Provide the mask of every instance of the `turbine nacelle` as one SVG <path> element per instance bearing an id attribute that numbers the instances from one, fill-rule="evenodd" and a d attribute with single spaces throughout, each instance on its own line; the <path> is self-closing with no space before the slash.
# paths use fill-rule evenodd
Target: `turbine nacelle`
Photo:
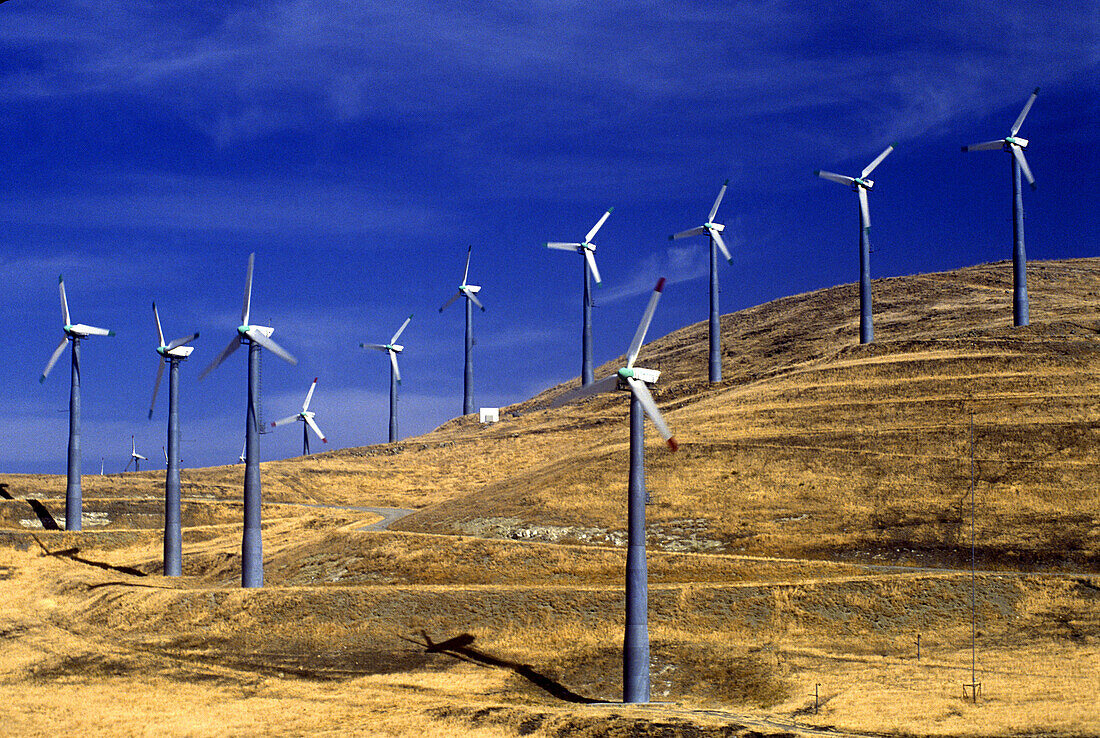
<path id="1" fill-rule="evenodd" d="M 714 223 L 708 222 L 702 226 L 708 230 L 718 232 L 723 232 L 726 227 L 722 224 L 718 223 Z"/>
<path id="2" fill-rule="evenodd" d="M 1022 149 L 1026 149 L 1028 145 L 1029 141 L 1022 138 L 1009 136 L 1004 139 L 1005 146 L 1003 150 L 1010 151 L 1010 146 L 1016 146 Z"/>
<path id="3" fill-rule="evenodd" d="M 467 292 L 471 294 L 477 294 L 482 288 L 481 286 L 473 285 L 468 285 L 464 284 L 460 285 L 458 289 L 461 291 Z"/>
<path id="4" fill-rule="evenodd" d="M 255 325 L 240 325 L 237 329 L 239 335 L 243 338 L 250 338 L 250 334 L 253 332 L 260 334 L 266 338 L 270 338 L 274 331 L 274 327 Z"/>
<path id="5" fill-rule="evenodd" d="M 111 330 L 102 329 L 82 324 L 76 324 L 74 325 L 64 325 L 63 330 L 66 335 L 71 338 L 86 338 L 93 335 L 100 336 L 114 336 L 115 332 Z"/>
<path id="6" fill-rule="evenodd" d="M 617 373 L 619 380 L 619 389 L 624 390 L 630 390 L 627 380 L 632 378 L 647 384 L 655 384 L 658 380 L 661 373 L 659 370 L 637 367 L 626 367 L 618 369 Z"/>
<path id="7" fill-rule="evenodd" d="M 180 359 L 186 359 L 193 351 L 195 347 L 189 346 L 177 346 L 173 348 L 166 346 L 160 346 L 156 348 L 158 354 L 167 359 L 171 358 Z"/>
<path id="8" fill-rule="evenodd" d="M 859 178 L 858 177 L 853 179 L 852 188 L 853 191 L 857 191 L 861 187 L 867 190 L 873 189 L 874 184 L 874 180 Z"/>

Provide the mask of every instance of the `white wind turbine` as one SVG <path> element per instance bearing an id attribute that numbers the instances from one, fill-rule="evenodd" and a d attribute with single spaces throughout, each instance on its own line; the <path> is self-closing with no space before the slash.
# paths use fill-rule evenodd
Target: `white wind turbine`
<path id="1" fill-rule="evenodd" d="M 722 186 L 713 204 L 706 221 L 703 225 L 669 236 L 669 241 L 704 234 L 708 235 L 710 243 L 710 309 L 708 375 L 710 383 L 721 382 L 721 343 L 719 305 L 719 285 L 717 263 L 717 250 L 721 251 L 728 263 L 732 264 L 732 257 L 721 235 L 725 225 L 714 222 L 717 211 L 729 184 L 727 179 Z"/>
<path id="2" fill-rule="evenodd" d="M 92 336 L 113 336 L 115 331 L 82 324 L 71 324 L 63 276 L 59 276 L 59 289 L 63 318 L 64 337 L 51 356 L 39 380 L 43 383 L 68 343 L 72 344 L 72 365 L 69 412 L 69 435 L 67 465 L 66 504 L 66 530 L 71 531 L 82 531 L 81 449 L 80 444 L 81 410 L 80 401 L 80 340 Z"/>
<path id="3" fill-rule="evenodd" d="M 249 257 L 245 292 L 240 325 L 236 329 L 237 334 L 226 347 L 200 375 L 200 379 L 219 365 L 243 343 L 249 344 L 248 365 L 248 399 L 246 421 L 244 500 L 244 528 L 242 544 L 242 587 L 261 587 L 263 583 L 262 536 L 261 529 L 261 480 L 260 476 L 258 438 L 259 433 L 258 418 L 260 351 L 265 348 L 292 365 L 297 365 L 297 360 L 270 338 L 275 329 L 267 326 L 251 325 L 249 321 L 253 271 L 255 256 L 253 252 Z"/>
<path id="4" fill-rule="evenodd" d="M 398 431 L 396 409 L 398 399 L 397 394 L 397 388 L 401 381 L 401 377 L 397 359 L 397 355 L 403 351 L 403 346 L 396 343 L 413 316 L 411 314 L 395 333 L 387 344 L 372 344 L 360 343 L 360 348 L 384 351 L 388 353 L 390 361 L 390 408 L 389 431 L 389 442 L 394 444 L 398 439 Z"/>
<path id="5" fill-rule="evenodd" d="M 643 414 L 648 416 L 671 450 L 677 450 L 678 444 L 661 414 L 647 386 L 656 382 L 660 375 L 659 371 L 634 366 L 666 280 L 662 277 L 657 283 L 626 355 L 626 365 L 614 374 L 559 396 L 550 405 L 556 406 L 598 393 L 625 390 L 631 393 L 630 420 L 630 458 L 628 484 L 628 542 L 626 584 L 626 618 L 623 659 L 623 701 L 629 703 L 648 702 L 650 696 L 648 619 L 648 579 L 645 546 L 645 503 Z"/>
<path id="6" fill-rule="evenodd" d="M 1013 261 L 1014 289 L 1014 326 L 1025 326 L 1029 324 L 1029 305 L 1026 280 L 1026 258 L 1024 242 L 1023 204 L 1022 197 L 1021 172 L 1026 178 L 1032 190 L 1036 189 L 1035 181 L 1024 155 L 1024 150 L 1030 144 L 1028 140 L 1016 136 L 1036 99 L 1039 88 L 1035 88 L 1010 130 L 1009 135 L 1005 138 L 961 147 L 963 152 L 970 151 L 1000 149 L 1012 153 L 1013 181 L 1013 230 L 1014 238 Z"/>
<path id="7" fill-rule="evenodd" d="M 139 466 L 139 460 L 146 460 L 148 458 L 136 452 L 136 442 L 132 434 L 132 449 L 130 461 L 124 469 L 124 473 L 129 470 L 130 465 L 133 464 L 135 472 L 140 471 Z"/>
<path id="8" fill-rule="evenodd" d="M 307 393 L 300 412 L 294 415 L 280 419 L 271 423 L 272 428 L 297 421 L 303 423 L 303 455 L 310 455 L 308 430 L 312 429 L 315 434 L 321 439 L 323 443 L 327 443 L 327 439 L 314 420 L 316 414 L 308 409 L 317 384 L 318 379 L 315 377 Z"/>
<path id="9" fill-rule="evenodd" d="M 463 414 L 467 415 L 474 412 L 472 350 L 474 342 L 472 320 L 472 304 L 476 304 L 482 312 L 486 310 L 475 295 L 481 290 L 481 286 L 468 284 L 468 275 L 472 249 L 470 245 L 468 251 L 463 280 L 455 294 L 439 308 L 440 314 L 451 304 L 461 297 L 465 297 L 465 341 Z"/>
<path id="10" fill-rule="evenodd" d="M 869 241 L 870 220 L 869 216 L 868 193 L 874 186 L 874 181 L 867 178 L 873 171 L 895 148 L 897 144 L 891 144 L 862 171 L 859 177 L 852 177 L 815 169 L 815 174 L 822 178 L 848 186 L 858 194 L 860 211 L 860 235 L 859 239 L 860 251 L 860 344 L 867 344 L 873 342 L 872 302 L 869 257 L 870 252 Z"/>
<path id="11" fill-rule="evenodd" d="M 178 338 L 166 344 L 158 310 L 154 301 L 153 308 L 158 343 L 156 350 L 159 357 L 156 377 L 148 417 L 152 419 L 155 402 L 164 370 L 165 363 L 169 363 L 169 397 L 167 447 L 163 447 L 166 464 L 165 493 L 164 565 L 164 576 L 182 576 L 182 547 L 181 504 L 178 401 L 179 397 L 179 363 L 190 356 L 194 348 L 188 345 L 199 336 L 198 332 L 182 338 Z"/>
<path id="12" fill-rule="evenodd" d="M 598 287 L 602 282 L 594 257 L 596 246 L 592 241 L 596 234 L 611 214 L 613 208 L 609 207 L 580 243 L 554 242 L 546 242 L 546 248 L 574 252 L 583 255 L 582 328 L 582 361 L 581 384 L 585 387 L 594 381 L 591 320 L 592 300 L 589 277 L 594 278 Z"/>

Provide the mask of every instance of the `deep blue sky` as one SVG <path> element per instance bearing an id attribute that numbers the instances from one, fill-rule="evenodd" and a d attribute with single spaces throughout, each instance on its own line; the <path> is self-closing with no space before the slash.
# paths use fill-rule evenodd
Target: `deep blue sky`
<path id="1" fill-rule="evenodd" d="M 64 472 L 69 378 L 67 354 L 42 386 L 37 377 L 62 334 L 56 278 L 64 272 L 73 320 L 116 329 L 117 334 L 84 342 L 84 471 L 122 470 L 132 432 L 141 451 L 162 466 L 166 405 L 163 387 L 154 421 L 145 421 L 157 362 L 150 304 L 156 299 L 169 338 L 200 330 L 193 358 L 182 366 L 183 460 L 189 466 L 234 462 L 244 429 L 245 354 L 242 350 L 200 383 L 197 374 L 225 346 L 237 324 L 248 252 L 257 251 L 253 314 L 301 364 L 265 360 L 263 413 L 268 421 L 296 412 L 314 375 L 321 377 L 312 407 L 333 448 L 383 442 L 387 433 L 388 369 L 385 354 L 359 350 L 359 342 L 385 342 L 409 312 L 416 314 L 403 339 L 402 436 L 425 431 L 462 411 L 462 306 L 436 312 L 459 282 L 466 248 L 473 244 L 471 274 L 488 312 L 475 314 L 477 406 L 513 403 L 579 373 L 580 257 L 543 248 L 545 240 L 579 240 L 608 205 L 616 208 L 596 239 L 602 275 L 593 328 L 598 363 L 624 352 L 655 278 L 669 278 L 651 338 L 707 317 L 706 239 L 667 242 L 668 234 L 701 224 L 723 180 L 731 182 L 719 215 L 735 260 L 722 268 L 722 312 L 857 279 L 857 200 L 854 193 L 812 175 L 816 167 L 854 175 L 891 141 L 899 147 L 874 173 L 872 274 L 879 277 L 949 269 L 1011 256 L 1010 155 L 999 151 L 960 153 L 961 145 L 1005 136 L 1034 86 L 1043 89 L 1022 130 L 1039 191 L 1025 193 L 1028 256 L 1036 260 L 1100 254 L 1100 10 L 1087 4 L 1038 2 L 846 3 L 839 10 L 818 2 L 401 3 L 285 2 L 102 3 L 13 0 L 0 4 L 0 243 L 5 360 L 0 367 L 0 471 Z M 281 428 L 261 440 L 263 459 L 295 455 L 301 447 L 297 428 Z"/>

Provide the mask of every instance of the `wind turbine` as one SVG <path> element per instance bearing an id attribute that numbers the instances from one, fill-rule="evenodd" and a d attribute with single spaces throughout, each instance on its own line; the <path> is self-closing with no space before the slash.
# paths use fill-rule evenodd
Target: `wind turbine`
<path id="1" fill-rule="evenodd" d="M 308 430 L 312 429 L 317 436 L 321 439 L 323 443 L 327 443 L 327 439 L 314 420 L 315 413 L 309 410 L 309 405 L 318 381 L 315 377 L 308 391 L 300 412 L 294 415 L 286 417 L 271 423 L 272 428 L 298 421 L 303 422 L 303 455 L 310 455 L 309 447 Z"/>
<path id="2" fill-rule="evenodd" d="M 889 153 L 895 148 L 896 144 L 891 144 L 862 171 L 859 177 L 850 177 L 820 170 L 814 170 L 818 176 L 850 187 L 859 197 L 861 227 L 859 240 L 860 256 L 860 344 L 867 344 L 873 342 L 873 329 L 869 253 L 870 255 L 869 237 L 870 223 L 867 193 L 873 188 L 874 182 L 867 178 Z"/>
<path id="3" fill-rule="evenodd" d="M 240 325 L 236 328 L 237 333 L 223 351 L 199 375 L 200 380 L 232 354 L 240 344 L 247 343 L 249 347 L 248 360 L 248 395 L 246 423 L 244 498 L 244 527 L 242 545 L 242 587 L 263 587 L 262 535 L 261 530 L 261 485 L 258 440 L 259 431 L 257 415 L 261 348 L 265 348 L 277 356 L 293 365 L 298 361 L 270 338 L 275 328 L 265 326 L 251 325 L 249 321 L 252 281 L 255 253 L 249 255 L 245 292 Z"/>
<path id="4" fill-rule="evenodd" d="M 583 255 L 582 330 L 582 361 L 581 384 L 585 387 L 594 381 L 591 321 L 592 299 L 590 285 L 590 274 L 598 286 L 602 284 L 594 256 L 596 246 L 591 241 L 614 209 L 609 207 L 580 243 L 546 242 L 546 248 L 574 252 Z"/>
<path id="5" fill-rule="evenodd" d="M 388 351 L 390 362 L 390 408 L 389 431 L 389 442 L 394 444 L 398 439 L 398 430 L 396 408 L 398 399 L 397 388 L 401 381 L 401 377 L 396 354 L 402 353 L 404 347 L 396 342 L 414 316 L 410 315 L 385 345 L 360 343 L 360 348 L 384 351 Z"/>
<path id="6" fill-rule="evenodd" d="M 472 351 L 474 341 L 472 323 L 472 304 L 476 304 L 483 313 L 485 309 L 475 295 L 481 290 L 480 286 L 467 284 L 472 245 L 468 250 L 463 280 L 455 294 L 439 308 L 440 314 L 447 307 L 460 297 L 465 297 L 465 352 L 463 415 L 474 413 Z"/>
<path id="7" fill-rule="evenodd" d="M 662 277 L 657 283 L 626 355 L 626 365 L 614 374 L 558 397 L 550 406 L 556 406 L 598 393 L 627 389 L 631 394 L 630 417 L 630 457 L 628 489 L 628 546 L 625 588 L 626 592 L 626 618 L 623 659 L 623 701 L 629 703 L 646 703 L 650 698 L 648 612 L 648 578 L 645 545 L 645 502 L 643 414 L 648 416 L 673 452 L 679 445 L 664 420 L 647 386 L 656 382 L 660 375 L 659 371 L 634 366 L 666 280 Z"/>
<path id="8" fill-rule="evenodd" d="M 193 352 L 193 347 L 188 345 L 199 336 L 198 331 L 186 337 L 175 339 L 166 345 L 158 310 L 154 301 L 153 307 L 158 343 L 156 351 L 160 357 L 148 416 L 151 421 L 160 383 L 163 375 L 165 362 L 169 364 L 169 404 L 167 433 L 165 494 L 165 522 L 163 548 L 165 576 L 182 576 L 181 492 L 180 481 L 178 401 L 179 395 L 179 364 Z"/>
<path id="9" fill-rule="evenodd" d="M 1033 104 L 1039 90 L 1038 86 L 1028 99 L 1006 138 L 961 147 L 965 151 L 1000 149 L 1012 153 L 1013 183 L 1013 235 L 1014 239 L 1013 258 L 1013 302 L 1015 326 L 1027 326 L 1029 322 L 1029 306 L 1026 279 L 1026 258 L 1024 244 L 1023 211 L 1021 171 L 1026 178 L 1032 190 L 1036 189 L 1036 184 L 1024 155 L 1024 150 L 1030 141 L 1016 136 Z"/>
<path id="10" fill-rule="evenodd" d="M 52 354 L 39 380 L 43 382 L 62 354 L 68 342 L 72 343 L 72 363 L 69 414 L 69 436 L 67 466 L 66 504 L 66 531 L 82 531 L 81 449 L 80 444 L 80 340 L 92 336 L 114 336 L 114 331 L 82 324 L 71 323 L 63 277 L 59 275 L 59 288 L 63 319 L 64 338 Z"/>
<path id="11" fill-rule="evenodd" d="M 131 464 L 133 464 L 135 473 L 136 472 L 140 471 L 139 466 L 139 460 L 147 460 L 147 457 L 137 453 L 136 450 L 136 444 L 133 434 L 132 437 L 132 449 L 130 461 L 129 461 L 124 469 L 124 473 L 128 471 Z"/>
<path id="12" fill-rule="evenodd" d="M 721 234 L 725 226 L 713 221 L 728 186 L 728 178 L 723 184 L 704 225 L 669 236 L 669 241 L 697 235 L 708 234 L 710 244 L 710 300 L 709 347 L 708 375 L 711 383 L 721 382 L 721 339 L 719 315 L 719 291 L 717 251 L 720 250 L 728 263 L 732 264 L 731 256 Z"/>

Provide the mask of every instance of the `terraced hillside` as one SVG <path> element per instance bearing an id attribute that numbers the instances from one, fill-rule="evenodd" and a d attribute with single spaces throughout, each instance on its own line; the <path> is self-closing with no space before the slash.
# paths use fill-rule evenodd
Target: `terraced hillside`
<path id="1" fill-rule="evenodd" d="M 978 542 L 984 566 L 1100 568 L 1100 405 L 1100 258 L 1029 264 L 1032 325 L 1011 327 L 1011 271 L 1005 262 L 954 271 L 875 281 L 876 343 L 858 346 L 856 287 L 849 285 L 796 295 L 722 317 L 725 380 L 715 387 L 705 382 L 706 323 L 694 324 L 652 342 L 642 351 L 642 363 L 663 370 L 655 395 L 682 445 L 673 455 L 653 435 L 647 458 L 651 541 L 664 549 L 952 564 L 969 555 L 970 427 L 973 415 Z M 482 428 L 473 417 L 457 418 L 431 433 L 402 443 L 338 451 L 263 465 L 265 501 L 408 507 L 419 511 L 395 524 L 394 529 L 581 543 L 620 542 L 625 525 L 626 398 L 610 394 L 553 410 L 547 403 L 569 383 L 502 411 L 502 422 Z M 242 471 L 238 466 L 184 471 L 184 496 L 239 499 Z M 86 478 L 85 497 L 158 495 L 161 473 Z M 9 478 L 12 491 L 31 484 L 41 495 L 60 494 L 63 479 Z M 617 365 L 612 361 L 596 373 L 610 373 Z"/>
<path id="2" fill-rule="evenodd" d="M 1082 735 L 1100 732 L 1095 675 L 1100 667 L 1100 517 L 1097 392 L 1100 381 L 1100 258 L 1030 265 L 1032 326 L 1012 329 L 1008 265 L 875 281 L 877 343 L 858 347 L 854 285 L 794 296 L 723 317 L 725 382 L 706 384 L 706 324 L 692 325 L 646 345 L 642 361 L 663 371 L 656 395 L 682 444 L 674 455 L 654 435 L 647 446 L 653 698 L 668 702 L 641 709 L 598 702 L 619 697 L 627 433 L 625 396 L 603 396 L 552 410 L 547 405 L 567 384 L 503 410 L 501 422 L 483 427 L 469 416 L 398 444 L 352 449 L 263 464 L 265 588 L 240 590 L 241 466 L 184 471 L 184 577 L 160 578 L 161 472 L 85 477 L 85 532 L 61 531 L 64 477 L 0 476 L 0 713 L 15 734 L 345 734 L 517 736 L 842 734 L 853 735 Z M 970 418 L 973 413 L 979 576 L 953 568 L 969 555 Z M 972 705 L 960 692 L 971 679 L 971 635 L 976 632 L 982 700 Z M 416 508 L 382 531 L 374 507 Z"/>

